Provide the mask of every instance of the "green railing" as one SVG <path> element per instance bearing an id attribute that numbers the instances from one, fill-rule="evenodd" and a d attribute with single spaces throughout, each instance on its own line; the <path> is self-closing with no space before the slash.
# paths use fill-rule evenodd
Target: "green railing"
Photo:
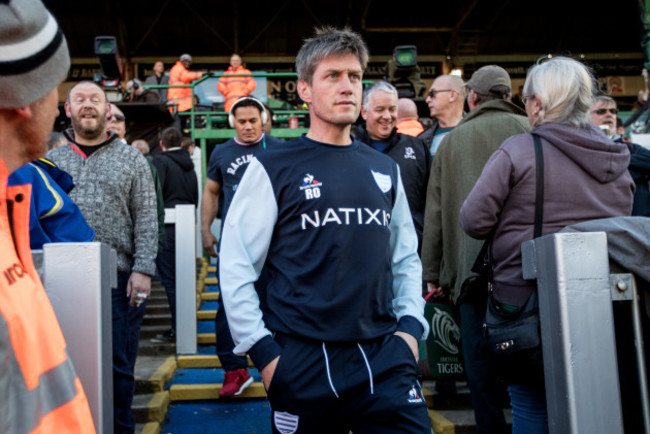
<path id="1" fill-rule="evenodd" d="M 176 112 L 174 104 L 167 104 L 174 109 L 173 114 L 183 117 L 190 117 L 190 134 L 193 140 L 198 140 L 201 148 L 203 183 L 204 185 L 207 172 L 207 162 L 209 158 L 207 151 L 208 140 L 226 140 L 235 136 L 235 130 L 228 127 L 227 121 L 228 113 L 224 111 L 195 111 L 195 88 L 205 81 L 211 78 L 219 78 L 223 76 L 234 77 L 288 77 L 297 78 L 297 73 L 276 73 L 254 72 L 247 74 L 227 74 L 220 72 L 208 72 L 204 76 L 188 85 L 143 85 L 144 88 L 153 89 L 186 88 L 191 88 L 192 105 L 190 111 Z M 294 138 L 306 133 L 309 129 L 304 127 L 294 128 L 273 128 L 272 134 L 280 138 Z M 305 109 L 293 109 L 289 110 L 274 110 L 275 117 L 283 117 L 285 121 L 292 117 L 305 117 L 309 115 L 309 111 Z M 205 116 L 205 126 L 198 128 L 196 124 L 196 116 Z M 213 124 L 223 124 L 227 128 L 213 128 Z M 364 86 L 374 82 L 366 79 L 363 83 Z"/>
<path id="2" fill-rule="evenodd" d="M 206 80 L 213 78 L 219 78 L 223 76 L 234 77 L 240 76 L 247 77 L 287 77 L 298 78 L 296 73 L 263 73 L 258 72 L 247 74 L 227 74 L 215 72 L 209 72 L 199 79 L 187 85 L 143 85 L 144 88 L 155 89 L 184 88 L 191 88 L 192 105 L 190 111 L 176 112 L 174 104 L 168 104 L 174 109 L 173 113 L 182 118 L 190 117 L 190 124 L 189 133 L 193 140 L 198 141 L 201 149 L 203 182 L 204 185 L 207 171 L 208 151 L 208 140 L 226 140 L 235 136 L 235 130 L 228 127 L 227 121 L 228 113 L 224 111 L 201 111 L 195 110 L 195 88 Z M 309 129 L 304 128 L 274 128 L 272 134 L 281 138 L 294 138 L 306 133 Z M 308 116 L 308 110 L 294 109 L 292 110 L 274 110 L 274 114 L 280 116 L 285 115 L 287 119 L 294 116 Z M 197 116 L 205 116 L 205 126 L 197 127 Z M 226 128 L 214 128 L 214 124 L 218 125 L 222 124 Z"/>
<path id="3" fill-rule="evenodd" d="M 248 74 L 229 74 L 214 72 L 209 72 L 199 79 L 187 85 L 145 85 L 142 87 L 153 89 L 184 88 L 191 88 L 192 105 L 190 111 L 180 112 L 173 112 L 181 117 L 190 117 L 191 121 L 190 126 L 190 131 L 192 138 L 197 139 L 204 137 L 210 139 L 228 139 L 234 136 L 234 131 L 225 131 L 221 128 L 212 128 L 213 120 L 221 118 L 226 126 L 228 113 L 224 111 L 201 111 L 195 110 L 195 87 L 207 80 L 211 78 L 219 78 L 223 76 L 234 77 L 287 77 L 297 78 L 297 73 L 272 73 L 256 72 Z M 274 134 L 283 138 L 289 138 L 298 136 L 307 131 L 305 128 L 278 128 Z M 285 114 L 287 119 L 295 115 L 303 116 L 308 115 L 308 110 L 300 109 L 294 109 L 290 110 L 274 110 L 274 114 Z M 196 116 L 206 116 L 206 126 L 199 129 L 196 124 Z M 300 133 L 290 130 L 301 130 Z M 198 132 L 201 130 L 206 130 L 208 131 Z M 169 105 L 173 108 L 173 103 Z"/>

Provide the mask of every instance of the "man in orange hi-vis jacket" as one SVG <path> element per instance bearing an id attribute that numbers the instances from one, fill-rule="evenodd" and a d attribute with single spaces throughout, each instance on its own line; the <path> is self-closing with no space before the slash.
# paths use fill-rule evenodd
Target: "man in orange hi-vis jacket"
<path id="1" fill-rule="evenodd" d="M 192 63 L 192 57 L 188 54 L 183 54 L 170 71 L 169 86 L 180 85 L 188 85 L 203 76 L 203 72 L 192 72 L 188 70 Z M 176 112 L 182 112 L 190 110 L 192 105 L 192 89 L 183 87 L 170 87 L 168 90 L 168 103 L 172 103 L 176 104 Z"/>
<path id="2" fill-rule="evenodd" d="M 225 75 L 220 78 L 218 84 L 218 89 L 224 96 L 225 100 L 224 111 L 229 112 L 232 105 L 239 98 L 247 96 L 255 90 L 256 83 L 252 76 L 239 76 L 245 74 L 249 74 L 252 72 L 242 66 L 242 58 L 237 54 L 232 54 L 230 61 L 230 66 L 224 73 Z"/>
<path id="3" fill-rule="evenodd" d="M 66 41 L 56 21 L 39 0 L 10 0 L 0 2 L 0 50 L 3 54 L 3 61 L 0 65 L 0 247 L 0 358 L 2 365 L 0 372 L 0 433 L 94 433 L 95 429 L 87 400 L 80 381 L 66 352 L 66 343 L 51 305 L 33 264 L 29 241 L 30 184 L 7 187 L 8 175 L 23 165 L 45 155 L 47 141 L 57 114 L 58 94 L 57 87 L 67 76 L 70 60 Z"/>

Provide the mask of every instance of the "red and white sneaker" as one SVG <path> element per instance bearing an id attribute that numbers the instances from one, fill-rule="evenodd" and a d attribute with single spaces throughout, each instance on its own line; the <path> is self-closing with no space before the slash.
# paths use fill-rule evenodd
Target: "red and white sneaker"
<path id="1" fill-rule="evenodd" d="M 243 390 L 252 384 L 254 380 L 250 375 L 247 369 L 239 369 L 233 371 L 225 372 L 225 376 L 223 385 L 219 393 L 219 397 L 227 397 L 241 394 Z"/>

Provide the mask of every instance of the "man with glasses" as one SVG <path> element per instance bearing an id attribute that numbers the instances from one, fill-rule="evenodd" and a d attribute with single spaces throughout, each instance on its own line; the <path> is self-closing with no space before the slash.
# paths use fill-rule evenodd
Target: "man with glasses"
<path id="1" fill-rule="evenodd" d="M 126 120 L 123 112 L 114 104 L 109 103 L 110 111 L 107 116 L 106 130 L 115 132 L 119 138 L 126 144 L 127 143 L 125 139 L 126 131 Z"/>
<path id="2" fill-rule="evenodd" d="M 615 136 L 616 132 L 616 121 L 618 110 L 615 100 L 607 96 L 597 96 L 593 101 L 590 112 L 590 119 L 593 124 L 601 127 L 608 136 L 611 137 Z"/>
<path id="3" fill-rule="evenodd" d="M 630 162 L 628 169 L 636 185 L 632 213 L 633 216 L 643 216 L 650 217 L 650 150 L 633 143 L 626 142 L 631 155 Z M 607 135 L 611 137 L 614 141 L 623 142 L 622 136 L 616 135 L 616 118 L 618 111 L 615 100 L 607 96 L 597 96 L 593 101 L 590 112 L 590 117 L 591 123 L 601 127 Z"/>
<path id="4" fill-rule="evenodd" d="M 458 224 L 460 208 L 482 171 L 485 164 L 493 152 L 497 150 L 503 141 L 512 135 L 529 132 L 530 127 L 524 111 L 510 102 L 511 82 L 509 75 L 503 68 L 495 65 L 487 65 L 477 70 L 467 84 L 469 113 L 443 140 L 434 159 L 427 192 L 422 250 L 423 278 L 427 283 L 429 291 L 436 297 L 450 297 L 459 308 L 461 323 L 461 339 L 466 372 L 475 416 L 477 433 L 506 433 L 507 429 L 500 403 L 504 391 L 497 387 L 489 366 L 480 353 L 479 346 L 486 306 L 487 292 L 471 269 L 483 242 L 472 239 L 463 232 Z"/>
<path id="5" fill-rule="evenodd" d="M 429 107 L 431 117 L 436 119 L 434 125 L 419 135 L 418 138 L 422 139 L 428 147 L 432 156 L 435 156 L 437 150 L 444 137 L 462 120 L 463 116 L 464 100 L 465 96 L 463 86 L 463 82 L 461 78 L 453 75 L 442 75 L 435 79 L 427 95 L 426 101 Z"/>

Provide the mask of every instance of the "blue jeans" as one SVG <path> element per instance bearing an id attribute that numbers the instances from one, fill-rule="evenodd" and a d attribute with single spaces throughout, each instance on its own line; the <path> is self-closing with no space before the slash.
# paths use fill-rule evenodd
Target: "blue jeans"
<path id="1" fill-rule="evenodd" d="M 131 408 L 134 392 L 134 376 L 133 367 L 128 358 L 129 332 L 129 323 L 128 319 L 129 301 L 126 295 L 126 290 L 130 272 L 118 272 L 118 283 L 117 288 L 112 289 L 112 333 L 113 355 L 113 383 L 114 429 L 115 433 L 133 433 L 135 429 L 135 424 Z"/>
<path id="2" fill-rule="evenodd" d="M 476 432 L 480 434 L 499 433 L 506 433 L 510 431 L 506 424 L 501 404 L 505 395 L 505 388 L 496 382 L 489 363 L 482 355 L 480 349 L 480 342 L 487 301 L 487 297 L 483 298 L 475 296 L 470 300 L 460 301 L 459 309 L 461 324 L 461 341 L 466 372 L 476 424 Z"/>
<path id="3" fill-rule="evenodd" d="M 176 272 L 175 267 L 176 263 L 175 258 L 175 229 L 174 225 L 166 225 L 162 251 L 157 255 L 156 263 L 161 282 L 165 289 L 171 313 L 172 326 L 172 330 L 176 330 Z"/>
<path id="4" fill-rule="evenodd" d="M 139 348 L 140 331 L 147 303 L 147 299 L 139 306 L 129 306 L 128 311 L 128 326 L 129 333 L 127 349 L 127 357 L 132 368 L 134 369 Z"/>
<path id="5" fill-rule="evenodd" d="M 508 387 L 511 398 L 511 402 L 513 418 L 513 423 L 512 434 L 548 434 L 548 421 L 545 392 L 542 386 L 537 387 L 528 385 L 514 385 Z"/>

